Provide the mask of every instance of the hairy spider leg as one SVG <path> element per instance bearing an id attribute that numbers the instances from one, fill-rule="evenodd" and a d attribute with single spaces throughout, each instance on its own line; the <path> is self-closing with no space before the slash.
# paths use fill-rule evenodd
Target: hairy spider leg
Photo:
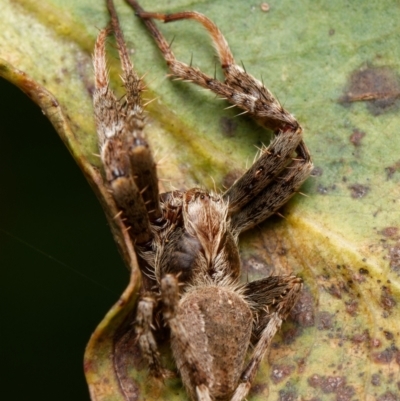
<path id="1" fill-rule="evenodd" d="M 141 18 L 155 40 L 165 59 L 173 75 L 187 81 L 191 81 L 214 92 L 245 111 L 265 127 L 273 129 L 276 136 L 267 149 L 263 149 L 261 155 L 249 170 L 225 192 L 224 198 L 229 200 L 229 213 L 232 217 L 231 223 L 234 230 L 240 233 L 258 224 L 273 214 L 295 194 L 301 185 L 309 175 L 313 167 L 310 154 L 302 139 L 302 129 L 294 117 L 282 107 L 269 90 L 260 82 L 235 63 L 233 56 L 225 39 L 218 27 L 210 20 L 202 14 L 195 12 L 183 12 L 172 14 L 150 13 L 143 10 L 135 0 L 126 0 L 135 10 L 137 15 Z M 158 19 L 166 22 L 170 22 L 184 19 L 193 19 L 201 23 L 209 32 L 213 40 L 218 53 L 225 76 L 225 82 L 221 82 L 203 73 L 199 69 L 181 62 L 176 59 L 169 45 L 155 24 L 151 19 Z"/>
<path id="2" fill-rule="evenodd" d="M 303 286 L 301 278 L 293 276 L 271 276 L 262 279 L 247 283 L 245 293 L 257 308 L 259 314 L 258 319 L 259 325 L 262 329 L 249 361 L 246 367 L 241 374 L 240 381 L 231 401 L 242 401 L 247 395 L 250 389 L 261 362 L 275 335 L 295 304 L 299 297 Z"/>
<path id="3" fill-rule="evenodd" d="M 158 182 L 156 168 L 149 146 L 143 134 L 144 118 L 141 93 L 144 89 L 143 83 L 134 71 L 130 60 L 112 1 L 108 0 L 107 4 L 111 17 L 110 26 L 99 33 L 94 50 L 95 90 L 93 99 L 101 156 L 105 170 L 106 179 L 118 208 L 122 211 L 125 225 L 129 230 L 129 234 L 133 242 L 137 244 L 147 243 L 152 238 L 150 223 L 159 220 L 162 215 L 159 203 Z M 110 88 L 106 62 L 105 42 L 107 37 L 112 31 L 115 35 L 123 72 L 122 79 L 126 92 L 124 99 L 118 100 Z"/>

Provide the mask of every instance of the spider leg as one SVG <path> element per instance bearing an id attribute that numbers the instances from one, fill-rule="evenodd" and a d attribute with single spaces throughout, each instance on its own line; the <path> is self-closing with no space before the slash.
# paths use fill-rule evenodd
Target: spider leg
<path id="1" fill-rule="evenodd" d="M 233 395 L 230 401 L 241 401 L 245 398 L 249 391 L 252 383 L 257 372 L 264 355 L 277 331 L 281 326 L 282 320 L 276 312 L 271 317 L 270 321 L 263 331 L 259 341 L 254 349 L 251 359 L 241 376 L 240 382 Z"/>
<path id="2" fill-rule="evenodd" d="M 255 346 L 250 360 L 248 364 L 241 374 L 240 382 L 233 395 L 230 401 L 242 401 L 248 393 L 265 353 L 269 347 L 273 338 L 299 297 L 302 286 L 302 282 L 299 278 L 291 276 L 271 276 L 254 282 L 248 283 L 245 293 L 253 301 L 254 301 L 259 309 L 263 309 L 268 315 L 268 321 L 262 330 L 258 341 Z M 271 313 L 268 313 L 268 306 L 275 310 Z"/>
<path id="3" fill-rule="evenodd" d="M 248 187 L 240 185 L 245 181 L 251 181 L 253 179 L 257 179 L 257 175 L 252 175 L 248 172 L 223 195 L 229 198 L 233 205 L 238 210 L 231 212 L 231 225 L 233 229 L 239 233 L 253 227 L 262 222 L 277 211 L 280 208 L 296 193 L 302 184 L 308 177 L 312 169 L 312 163 L 301 160 L 295 160 L 289 165 L 284 168 L 284 172 L 281 172 L 279 176 L 275 177 L 271 183 L 267 185 L 257 194 L 252 191 L 250 183 Z M 254 197 L 245 204 L 239 201 L 250 197 Z M 236 205 L 241 204 L 241 209 Z M 265 159 L 269 159 L 267 153 Z"/>
<path id="4" fill-rule="evenodd" d="M 142 19 L 163 55 L 172 74 L 174 76 L 196 84 L 212 91 L 218 95 L 226 99 L 231 103 L 239 107 L 244 108 L 247 100 L 241 89 L 238 90 L 205 74 L 197 68 L 184 63 L 177 60 L 168 43 L 152 19 L 159 19 L 168 22 L 189 18 L 198 20 L 205 25 L 207 29 L 211 27 L 215 29 L 214 33 L 219 37 L 222 37 L 225 42 L 227 50 L 226 57 L 230 54 L 229 48 L 219 29 L 205 16 L 196 12 L 185 12 L 174 14 L 165 14 L 145 12 L 137 2 L 136 0 L 126 0 L 134 9 L 137 15 Z"/>
<path id="5" fill-rule="evenodd" d="M 312 170 L 312 164 L 310 154 L 302 139 L 302 129 L 294 117 L 282 107 L 272 94 L 261 82 L 250 75 L 241 67 L 236 64 L 227 42 L 218 27 L 210 20 L 202 14 L 195 12 L 183 12 L 172 14 L 149 13 L 144 11 L 135 0 L 126 0 L 131 4 L 154 38 L 174 76 L 193 82 L 218 94 L 253 117 L 263 126 L 274 130 L 276 136 L 268 148 L 263 150 L 260 157 L 248 171 L 224 194 L 224 198 L 229 200 L 229 213 L 232 217 L 231 223 L 233 229 L 239 233 L 256 225 L 274 213 L 293 196 Z M 217 50 L 225 77 L 225 82 L 220 82 L 204 74 L 198 69 L 178 61 L 175 57 L 169 45 L 155 24 L 151 19 L 157 19 L 168 22 L 184 19 L 193 19 L 202 24 L 210 34 Z"/>
<path id="6" fill-rule="evenodd" d="M 274 129 L 290 126 L 296 129 L 298 124 L 295 118 L 282 107 L 272 94 L 261 82 L 250 75 L 241 67 L 236 64 L 227 42 L 219 28 L 208 18 L 202 14 L 192 11 L 167 14 L 147 12 L 143 10 L 136 0 L 126 0 L 134 9 L 137 15 L 141 18 L 155 40 L 174 76 L 193 82 L 214 92 L 251 115 L 264 126 Z M 151 19 L 158 19 L 166 23 L 184 19 L 193 19 L 202 24 L 209 33 L 216 48 L 225 77 L 224 83 L 218 81 L 203 73 L 198 69 L 181 62 L 176 59 L 167 41 Z"/>
<path id="7" fill-rule="evenodd" d="M 280 316 L 284 321 L 292 308 L 296 303 L 303 286 L 302 281 L 299 277 L 286 275 L 279 275 L 277 276 L 271 276 L 247 283 L 244 289 L 244 294 L 253 307 L 257 316 L 256 320 L 257 324 L 253 328 L 252 336 L 254 341 L 260 339 L 260 334 L 269 322 L 271 313 L 278 310 Z"/>
<path id="8" fill-rule="evenodd" d="M 122 212 L 125 224 L 134 243 L 141 244 L 148 242 L 151 238 L 150 223 L 162 218 L 158 197 L 158 182 L 155 163 L 148 144 L 143 134 L 144 118 L 141 96 L 144 86 L 140 79 L 134 71 L 131 64 L 115 10 L 112 1 L 108 0 L 108 5 L 111 18 L 111 23 L 109 27 L 101 31 L 97 39 L 93 58 L 95 73 L 95 92 L 93 98 L 96 123 L 105 175 L 116 204 Z M 109 87 L 109 80 L 107 71 L 105 46 L 106 38 L 112 31 L 115 35 L 123 71 L 122 78 L 126 93 L 125 99 L 119 101 Z"/>
<path id="9" fill-rule="evenodd" d="M 144 293 L 140 298 L 138 304 L 135 322 L 135 331 L 138 337 L 139 345 L 144 358 L 147 360 L 150 371 L 151 370 L 155 377 L 164 377 L 165 373 L 161 365 L 161 364 L 156 341 L 153 335 L 152 328 L 153 317 L 156 301 L 152 295 L 148 293 Z"/>

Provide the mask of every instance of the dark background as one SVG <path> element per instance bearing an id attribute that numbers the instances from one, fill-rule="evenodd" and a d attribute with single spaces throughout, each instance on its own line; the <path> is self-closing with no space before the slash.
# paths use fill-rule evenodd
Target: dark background
<path id="1" fill-rule="evenodd" d="M 119 256 L 108 228 L 102 209 L 82 174 L 55 131 L 39 108 L 18 89 L 0 78 L 0 246 L 1 362 L 3 367 L 1 377 L 3 399 L 12 400 L 71 401 L 90 400 L 83 372 L 83 357 L 85 346 L 92 332 L 128 283 L 128 273 Z"/>

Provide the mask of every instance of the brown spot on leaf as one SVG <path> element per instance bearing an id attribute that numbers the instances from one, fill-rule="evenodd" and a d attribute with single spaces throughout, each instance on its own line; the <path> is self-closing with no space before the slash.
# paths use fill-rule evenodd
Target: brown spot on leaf
<path id="1" fill-rule="evenodd" d="M 332 393 L 336 393 L 336 401 L 350 401 L 354 395 L 355 391 L 354 387 L 346 384 L 346 379 L 341 376 L 326 376 L 312 375 L 308 380 L 309 385 L 314 388 L 321 388 L 322 392 L 327 394 Z"/>
<path id="2" fill-rule="evenodd" d="M 320 312 L 319 312 L 317 316 L 317 326 L 318 330 L 327 330 L 332 328 L 333 324 L 332 319 L 333 317 L 331 313 L 324 311 Z"/>
<path id="3" fill-rule="evenodd" d="M 250 394 L 255 394 L 255 395 L 259 394 L 263 394 L 268 388 L 268 384 L 264 383 L 258 383 L 251 387 Z"/>
<path id="4" fill-rule="evenodd" d="M 81 81 L 82 81 L 88 94 L 89 94 L 91 98 L 93 95 L 95 90 L 95 86 L 92 77 L 92 63 L 90 59 L 88 58 L 82 59 L 84 58 L 79 58 L 77 63 L 76 66 L 76 71 L 77 71 Z"/>
<path id="5" fill-rule="evenodd" d="M 320 387 L 323 380 L 324 379 L 320 376 L 316 374 L 308 378 L 308 383 L 311 387 L 316 388 Z"/>
<path id="6" fill-rule="evenodd" d="M 350 137 L 350 142 L 356 147 L 362 146 L 361 145 L 361 141 L 366 134 L 364 134 L 366 133 L 358 130 L 359 129 L 354 129 L 352 134 Z"/>
<path id="7" fill-rule="evenodd" d="M 317 187 L 317 192 L 320 194 L 325 195 L 332 191 L 334 191 L 336 189 L 336 185 L 334 184 L 330 186 L 324 186 L 321 184 L 320 183 Z"/>
<path id="8" fill-rule="evenodd" d="M 381 232 L 381 234 L 387 237 L 392 237 L 397 235 L 399 231 L 398 227 L 385 227 Z"/>
<path id="9" fill-rule="evenodd" d="M 257 273 L 260 274 L 260 272 L 264 275 L 270 275 L 274 273 L 274 266 L 270 265 L 270 266 L 266 264 L 266 261 L 257 255 L 256 255 L 248 257 L 242 260 L 242 270 L 251 274 Z"/>
<path id="10" fill-rule="evenodd" d="M 388 331 L 385 331 L 383 332 L 386 339 L 390 341 L 391 339 L 392 341 L 394 337 L 393 333 L 392 333 Z"/>
<path id="11" fill-rule="evenodd" d="M 380 386 L 381 382 L 381 379 L 379 374 L 376 373 L 371 376 L 371 384 L 374 386 Z"/>
<path id="12" fill-rule="evenodd" d="M 238 124 L 237 123 L 234 119 L 225 116 L 220 118 L 220 127 L 222 132 L 225 137 L 231 137 L 235 136 Z"/>
<path id="13" fill-rule="evenodd" d="M 291 316 L 293 320 L 297 322 L 301 327 L 309 327 L 313 326 L 315 321 L 314 314 L 314 302 L 312 297 L 310 293 L 306 291 L 303 291 L 299 299 L 294 307 L 291 312 Z"/>
<path id="14" fill-rule="evenodd" d="M 304 373 L 304 372 L 306 368 L 306 362 L 305 358 L 301 358 L 296 361 L 297 363 L 298 373 Z"/>
<path id="15" fill-rule="evenodd" d="M 381 306 L 386 310 L 391 310 L 396 306 L 396 302 L 393 296 L 392 296 L 390 288 L 383 286 L 382 289 L 380 301 Z"/>
<path id="16" fill-rule="evenodd" d="M 320 184 L 319 184 L 317 188 L 317 192 L 320 194 L 325 195 L 328 193 L 328 188 Z"/>
<path id="17" fill-rule="evenodd" d="M 384 243 L 383 248 L 387 249 L 388 253 L 388 258 L 390 262 L 390 267 L 393 271 L 400 272 L 400 231 L 398 227 L 394 226 L 390 226 L 383 229 L 378 233 L 386 237 L 380 240 Z"/>
<path id="18" fill-rule="evenodd" d="M 284 389 L 279 391 L 279 401 L 296 401 L 298 400 L 298 396 L 297 392 L 293 389 Z"/>
<path id="19" fill-rule="evenodd" d="M 347 301 L 345 302 L 346 308 L 346 312 L 351 316 L 356 316 L 358 308 L 358 302 L 354 300 L 350 300 L 352 301 Z"/>
<path id="20" fill-rule="evenodd" d="M 400 170 L 400 161 L 397 161 L 396 163 L 391 166 L 385 168 L 385 170 L 387 174 L 387 180 L 392 179 L 393 175 L 398 171 Z"/>
<path id="21" fill-rule="evenodd" d="M 312 170 L 310 175 L 314 177 L 318 177 L 323 175 L 323 169 L 320 167 L 317 166 L 312 169 L 314 170 Z"/>
<path id="22" fill-rule="evenodd" d="M 381 345 L 381 341 L 378 339 L 372 339 L 371 342 L 371 347 L 375 348 L 379 348 Z"/>
<path id="23" fill-rule="evenodd" d="M 358 283 L 364 283 L 366 280 L 365 276 L 362 275 L 356 272 L 352 274 L 352 277 L 353 281 L 357 282 Z"/>
<path id="24" fill-rule="evenodd" d="M 300 335 L 302 330 L 297 327 L 292 327 L 288 328 L 284 328 L 286 329 L 282 330 L 281 335 L 282 335 L 284 344 L 292 344 L 299 335 Z"/>
<path id="25" fill-rule="evenodd" d="M 368 109 L 372 115 L 379 115 L 389 110 L 400 96 L 400 81 L 395 71 L 388 67 L 382 67 L 366 66 L 352 73 L 350 77 L 346 88 L 343 95 L 339 100 L 342 103 L 346 104 L 357 101 L 368 101 Z"/>
<path id="26" fill-rule="evenodd" d="M 321 385 L 321 387 L 324 393 L 330 393 L 335 392 L 338 388 L 344 384 L 345 380 L 343 377 L 337 376 L 327 376 L 323 381 Z"/>
<path id="27" fill-rule="evenodd" d="M 338 299 L 341 299 L 342 297 L 342 292 L 340 286 L 336 285 L 337 284 L 333 284 L 326 288 L 326 289 L 328 293 Z"/>
<path id="28" fill-rule="evenodd" d="M 395 394 L 389 391 L 386 392 L 378 397 L 377 400 L 378 401 L 400 401 L 400 400 L 399 396 L 395 395 Z"/>
<path id="29" fill-rule="evenodd" d="M 274 365 L 276 364 L 272 365 L 271 374 L 271 378 L 272 380 L 275 384 L 280 382 L 287 378 L 295 369 L 295 367 L 290 365 Z"/>
<path id="30" fill-rule="evenodd" d="M 359 184 L 353 184 L 348 187 L 351 191 L 351 197 L 355 199 L 359 199 L 365 197 L 369 191 L 371 189 L 367 186 L 366 186 Z"/>
<path id="31" fill-rule="evenodd" d="M 384 364 L 388 364 L 392 362 L 397 356 L 399 352 L 399 351 L 396 347 L 392 345 L 381 352 L 374 353 L 372 354 L 372 358 L 375 363 Z"/>
<path id="32" fill-rule="evenodd" d="M 370 338 L 368 330 L 364 330 L 364 331 L 365 332 L 356 334 L 352 337 L 351 341 L 358 344 L 365 342 L 370 340 Z"/>
<path id="33" fill-rule="evenodd" d="M 390 265 L 391 269 L 395 271 L 400 271 L 400 241 L 398 241 L 395 245 L 390 247 L 389 249 L 389 253 Z"/>
<path id="34" fill-rule="evenodd" d="M 223 177 L 222 182 L 223 187 L 226 189 L 230 188 L 234 183 L 237 179 L 241 177 L 243 172 L 240 170 L 232 170 L 229 172 Z"/>
<path id="35" fill-rule="evenodd" d="M 347 385 L 340 388 L 338 390 L 336 396 L 336 400 L 339 401 L 350 401 L 353 397 L 355 394 L 355 390 L 353 386 Z"/>

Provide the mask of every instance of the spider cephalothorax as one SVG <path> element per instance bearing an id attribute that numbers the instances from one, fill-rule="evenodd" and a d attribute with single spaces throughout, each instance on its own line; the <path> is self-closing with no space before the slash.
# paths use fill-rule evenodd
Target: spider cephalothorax
<path id="1" fill-rule="evenodd" d="M 112 0 L 107 0 L 111 19 L 110 27 L 100 32 L 96 44 L 94 58 L 96 89 L 94 96 L 95 115 L 106 182 L 121 213 L 138 255 L 142 272 L 146 277 L 138 304 L 134 326 L 141 349 L 153 375 L 163 377 L 166 373 L 161 365 L 154 330 L 154 320 L 159 318 L 158 310 L 171 332 L 171 346 L 176 364 L 188 393 L 193 400 L 241 400 L 247 395 L 260 363 L 274 335 L 296 302 L 302 287 L 302 280 L 294 276 L 271 276 L 244 284 L 239 282 L 241 268 L 238 247 L 238 237 L 241 232 L 255 226 L 277 211 L 298 189 L 311 172 L 312 165 L 309 153 L 302 139 L 302 129 L 294 117 L 283 108 L 264 85 L 236 64 L 225 39 L 215 24 L 203 15 L 195 12 L 185 12 L 168 15 L 144 12 L 135 0 L 128 0 L 151 33 L 162 53 L 173 76 L 187 80 L 209 89 L 246 112 L 264 126 L 274 130 L 275 138 L 268 147 L 263 149 L 251 168 L 223 194 L 212 193 L 198 188 L 159 194 L 156 167 L 142 130 L 145 122 L 141 97 L 144 86 L 132 67 Z M 195 19 L 210 32 L 219 56 L 225 77 L 224 83 L 208 76 L 196 68 L 178 61 L 152 19 L 159 19 L 168 22 L 183 19 Z M 105 39 L 110 32 L 115 35 L 121 60 L 126 97 L 118 101 L 108 86 L 105 51 Z M 252 341 L 254 345 L 248 364 L 244 363 Z"/>

